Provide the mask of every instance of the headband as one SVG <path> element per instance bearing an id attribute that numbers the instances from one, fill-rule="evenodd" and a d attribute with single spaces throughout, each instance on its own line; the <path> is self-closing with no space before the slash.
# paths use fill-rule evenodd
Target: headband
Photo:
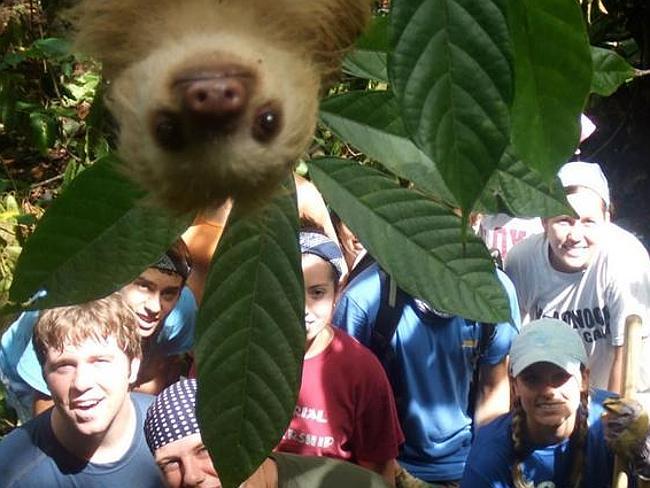
<path id="1" fill-rule="evenodd" d="M 161 447 L 170 443 L 200 432 L 195 412 L 197 383 L 195 379 L 183 379 L 168 387 L 159 394 L 148 409 L 144 425 L 145 438 L 150 449 L 153 453 Z"/>
<path id="2" fill-rule="evenodd" d="M 328 237 L 317 232 L 303 231 L 299 235 L 300 248 L 301 254 L 312 254 L 321 258 L 331 264 L 335 271 L 336 275 L 336 282 L 340 279 L 343 273 L 343 255 L 338 245 Z"/>
<path id="3" fill-rule="evenodd" d="M 185 280 L 187 279 L 190 273 L 191 269 L 188 263 L 177 255 L 172 253 L 171 251 L 168 251 L 160 257 L 157 262 L 151 265 L 151 267 L 167 272 L 172 272 L 178 274 Z"/>

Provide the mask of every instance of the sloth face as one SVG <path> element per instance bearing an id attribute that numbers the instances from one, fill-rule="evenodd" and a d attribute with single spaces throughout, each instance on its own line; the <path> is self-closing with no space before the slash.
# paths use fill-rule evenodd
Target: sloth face
<path id="1" fill-rule="evenodd" d="M 220 202 L 231 196 L 246 203 L 263 200 L 289 171 L 311 140 L 316 122 L 320 84 L 317 69 L 304 57 L 290 49 L 244 35 L 232 34 L 200 34 L 164 43 L 145 58 L 132 64 L 111 81 L 107 102 L 119 125 L 119 152 L 131 175 L 163 205 L 178 212 L 194 210 Z"/>

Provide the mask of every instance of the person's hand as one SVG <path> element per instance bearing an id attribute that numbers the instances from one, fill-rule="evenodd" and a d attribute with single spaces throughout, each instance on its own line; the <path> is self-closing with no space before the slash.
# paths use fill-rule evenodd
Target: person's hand
<path id="1" fill-rule="evenodd" d="M 605 439 L 612 451 L 627 460 L 637 459 L 645 447 L 649 429 L 649 420 L 648 415 L 638 401 L 631 399 L 614 397 L 606 399 L 603 403 L 606 412 L 603 418 L 605 430 Z"/>

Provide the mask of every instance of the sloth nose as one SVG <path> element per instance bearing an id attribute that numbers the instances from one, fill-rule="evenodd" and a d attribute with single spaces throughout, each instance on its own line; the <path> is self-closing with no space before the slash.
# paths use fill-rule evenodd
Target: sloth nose
<path id="1" fill-rule="evenodd" d="M 236 122 L 246 109 L 250 91 L 250 80 L 244 76 L 224 74 L 219 74 L 212 76 L 181 81 L 174 85 L 180 104 L 183 117 L 189 124 L 194 136 L 200 139 L 212 137 L 219 134 L 229 134 L 236 129 Z"/>
<path id="2" fill-rule="evenodd" d="M 236 77 L 229 76 L 209 79 L 196 80 L 183 84 L 184 93 L 182 97 L 184 110 L 190 115 L 211 118 L 221 118 L 239 114 L 245 107 L 248 96 L 246 87 L 242 80 Z"/>

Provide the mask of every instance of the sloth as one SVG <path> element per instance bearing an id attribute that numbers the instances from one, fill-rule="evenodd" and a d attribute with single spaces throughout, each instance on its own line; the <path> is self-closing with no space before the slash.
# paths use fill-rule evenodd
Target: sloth
<path id="1" fill-rule="evenodd" d="M 196 210 L 220 203 L 231 197 L 245 207 L 254 207 L 264 202 L 288 174 L 311 140 L 316 126 L 319 98 L 338 72 L 343 56 L 369 21 L 372 0 L 83 0 L 72 10 L 76 49 L 100 61 L 107 88 L 105 101 L 118 126 L 117 150 L 129 176 L 150 192 L 156 202 L 178 213 Z"/>

